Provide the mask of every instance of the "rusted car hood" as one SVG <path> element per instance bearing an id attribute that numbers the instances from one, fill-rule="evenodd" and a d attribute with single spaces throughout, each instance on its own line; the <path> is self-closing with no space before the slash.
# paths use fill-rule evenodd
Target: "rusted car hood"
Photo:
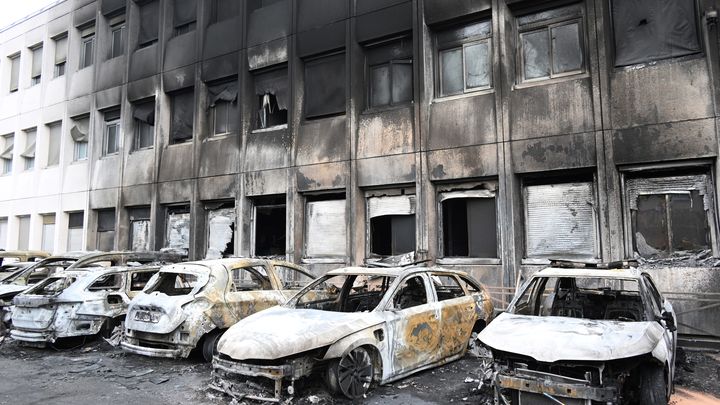
<path id="1" fill-rule="evenodd" d="M 518 315 L 503 313 L 492 322 L 479 334 L 478 339 L 484 344 L 496 350 L 528 356 L 540 362 L 554 362 L 562 360 L 579 361 L 605 361 L 652 353 L 662 338 L 663 328 L 658 322 L 628 322 L 581 319 L 562 317 L 545 317 Z"/>
<path id="2" fill-rule="evenodd" d="M 194 295 L 169 296 L 163 293 L 154 292 L 149 294 L 141 293 L 132 300 L 129 306 L 125 323 L 126 328 L 145 332 L 149 332 L 163 334 L 172 332 L 185 320 L 187 316 L 183 310 L 182 306 L 194 300 Z M 139 321 L 134 318 L 138 310 L 152 312 L 159 314 L 159 321 L 155 323 Z"/>
<path id="3" fill-rule="evenodd" d="M 223 335 L 218 345 L 218 352 L 237 360 L 258 359 L 272 360 L 327 346 L 352 333 L 382 323 L 384 319 L 380 314 L 374 312 L 356 313 L 346 313 L 307 309 L 297 309 L 282 307 L 274 307 L 247 317 L 228 329 Z"/>

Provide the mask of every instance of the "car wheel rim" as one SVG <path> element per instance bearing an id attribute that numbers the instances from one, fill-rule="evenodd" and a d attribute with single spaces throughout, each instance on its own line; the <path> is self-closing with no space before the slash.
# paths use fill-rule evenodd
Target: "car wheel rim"
<path id="1" fill-rule="evenodd" d="M 342 391 L 347 397 L 354 398 L 362 397 L 366 392 L 369 387 L 372 380 L 373 368 L 372 359 L 365 349 L 358 348 L 353 350 L 341 359 L 338 365 L 337 378 L 340 387 Z"/>

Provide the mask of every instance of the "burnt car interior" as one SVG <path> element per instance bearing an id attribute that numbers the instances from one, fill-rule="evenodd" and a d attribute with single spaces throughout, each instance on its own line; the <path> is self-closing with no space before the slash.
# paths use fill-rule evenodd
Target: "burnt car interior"
<path id="1" fill-rule="evenodd" d="M 28 290 L 27 294 L 47 296 L 53 296 L 57 295 L 74 283 L 76 279 L 72 277 L 50 277 L 39 283 L 29 291 Z"/>
<path id="2" fill-rule="evenodd" d="M 24 269 L 20 270 L 3 280 L 2 283 L 7 284 L 21 284 L 25 277 L 25 284 L 35 284 L 45 279 L 49 276 L 68 267 L 73 264 L 75 260 L 64 260 L 53 261 L 42 266 Z"/>
<path id="3" fill-rule="evenodd" d="M 146 293 L 158 292 L 163 293 L 169 296 L 180 296 L 190 294 L 195 288 L 198 282 L 198 276 L 193 274 L 185 273 L 160 272 L 155 282 L 147 288 Z"/>
<path id="4" fill-rule="evenodd" d="M 266 269 L 262 266 L 248 266 L 246 267 L 238 268 L 232 270 L 232 275 L 234 290 L 235 291 L 273 290 Z"/>
<path id="5" fill-rule="evenodd" d="M 514 313 L 522 315 L 545 316 L 556 316 L 599 320 L 642 321 L 646 320 L 646 311 L 635 280 L 569 277 L 540 277 L 533 280 L 516 304 Z"/>
<path id="6" fill-rule="evenodd" d="M 380 302 L 395 278 L 391 276 L 345 275 L 337 275 L 324 278 L 317 282 L 298 299 L 297 306 L 301 308 L 340 312 L 360 312 L 373 310 Z"/>

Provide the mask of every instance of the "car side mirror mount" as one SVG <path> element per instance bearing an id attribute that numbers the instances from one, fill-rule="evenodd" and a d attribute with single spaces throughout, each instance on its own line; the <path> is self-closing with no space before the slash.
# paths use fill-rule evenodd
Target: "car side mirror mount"
<path id="1" fill-rule="evenodd" d="M 661 317 L 657 320 L 661 320 L 665 322 L 665 326 L 672 332 L 675 332 L 677 329 L 676 323 L 673 314 L 668 311 L 663 311 Z"/>

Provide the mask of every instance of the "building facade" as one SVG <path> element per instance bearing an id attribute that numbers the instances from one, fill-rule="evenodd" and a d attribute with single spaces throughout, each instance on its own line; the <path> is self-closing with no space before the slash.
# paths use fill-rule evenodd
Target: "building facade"
<path id="1" fill-rule="evenodd" d="M 3 174 L 0 178 L 0 243 L 6 248 L 43 248 L 56 252 L 79 249 L 186 249 L 196 259 L 226 255 L 281 255 L 321 273 L 327 269 L 411 251 L 438 264 L 468 270 L 504 300 L 524 276 L 556 258 L 606 261 L 639 258 L 649 265 L 665 291 L 718 294 L 720 279 L 713 260 L 719 256 L 717 194 L 720 88 L 717 0 L 670 2 L 609 0 L 551 1 L 527 0 L 64 0 L 0 32 L 0 142 Z M 685 334 L 720 335 L 720 310 L 702 310 L 696 302 L 683 302 Z"/>

